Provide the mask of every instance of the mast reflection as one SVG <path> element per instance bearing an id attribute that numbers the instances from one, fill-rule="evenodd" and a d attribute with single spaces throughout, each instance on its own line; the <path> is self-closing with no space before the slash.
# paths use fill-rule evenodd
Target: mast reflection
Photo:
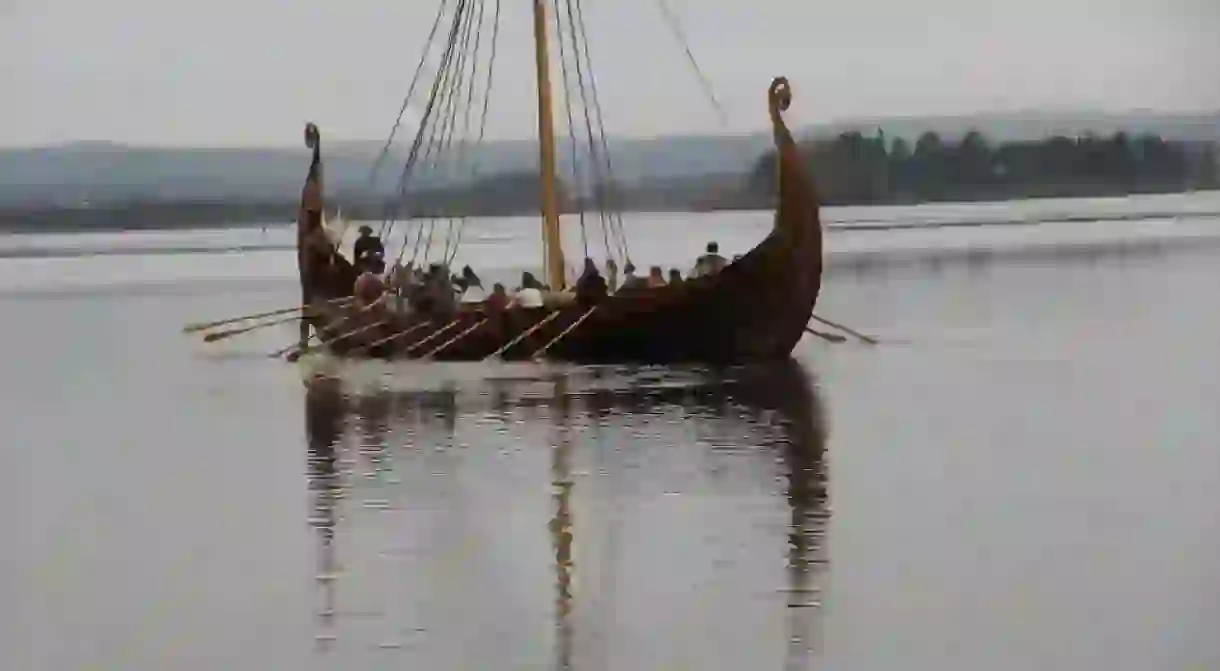
<path id="1" fill-rule="evenodd" d="M 336 577 L 335 535 L 337 519 L 337 505 L 343 490 L 337 459 L 345 428 L 346 408 L 339 380 L 318 377 L 307 385 L 305 395 L 305 433 L 307 440 L 307 471 L 312 506 L 310 521 L 318 535 L 318 564 L 317 579 L 321 595 L 321 604 L 316 614 L 320 630 L 315 639 L 319 650 L 324 652 L 334 638 L 333 631 L 335 610 L 334 585 Z"/>
<path id="2" fill-rule="evenodd" d="M 318 377 L 306 383 L 305 404 L 310 484 L 318 542 L 318 570 L 323 599 L 318 612 L 320 649 L 335 638 L 336 546 L 337 505 L 345 493 L 342 445 L 348 435 L 360 441 L 359 451 L 375 469 L 391 470 L 410 453 L 453 444 L 457 430 L 476 449 L 503 439 L 503 426 L 516 426 L 547 417 L 551 426 L 533 445 L 550 451 L 551 517 L 545 521 L 553 549 L 555 654 L 551 663 L 558 669 L 605 666 L 597 657 L 608 653 L 584 642 L 601 639 L 602 633 L 584 631 L 574 638 L 574 613 L 580 611 L 579 629 L 601 621 L 596 612 L 618 592 L 610 585 L 597 603 L 583 602 L 573 546 L 583 542 L 596 515 L 582 513 L 582 522 L 573 518 L 573 497 L 589 473 L 579 472 L 580 454 L 613 454 L 601 444 L 607 435 L 620 441 L 634 418 L 670 413 L 697 416 L 721 427 L 716 441 L 738 440 L 730 449 L 772 456 L 780 462 L 788 514 L 785 599 L 788 607 L 783 668 L 806 668 L 815 654 L 819 595 L 817 576 L 825 569 L 825 534 L 829 515 L 824 454 L 828 434 L 820 395 L 806 371 L 793 361 L 781 365 L 710 372 L 587 369 L 433 389 L 397 389 L 381 385 L 359 389 L 341 379 Z M 618 580 L 615 569 L 620 522 L 616 514 L 598 532 L 614 555 L 607 559 L 608 580 Z M 613 463 L 603 469 L 601 480 L 611 486 L 625 471 Z M 429 631 L 429 636 L 447 636 L 443 631 Z"/>

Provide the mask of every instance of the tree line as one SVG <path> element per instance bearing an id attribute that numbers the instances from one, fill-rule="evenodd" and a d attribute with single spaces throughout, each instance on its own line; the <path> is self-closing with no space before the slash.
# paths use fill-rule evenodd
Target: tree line
<path id="1" fill-rule="evenodd" d="M 168 229 L 215 225 L 279 224 L 296 221 L 299 202 L 292 200 L 182 199 L 162 200 L 134 199 L 129 201 L 77 206 L 40 205 L 0 208 L 0 230 L 113 230 Z M 527 171 L 504 173 L 483 178 L 465 186 L 427 189 L 409 193 L 404 202 L 366 194 L 337 192 L 328 194 L 328 212 L 340 206 L 345 219 L 379 221 L 387 218 L 428 217 L 506 216 L 533 214 L 540 210 L 541 198 L 537 172 Z M 557 196 L 564 211 L 575 211 L 578 206 L 561 179 L 556 185 Z"/>
<path id="2" fill-rule="evenodd" d="M 996 200 L 1035 197 L 1063 197 L 1175 192 L 1219 187 L 1216 147 L 1212 144 L 1168 141 L 1154 134 L 1068 137 L 1058 136 L 1036 141 L 993 142 L 980 132 L 972 131 L 957 139 L 946 139 L 932 132 L 922 134 L 913 144 L 901 137 L 890 141 L 880 131 L 871 137 L 855 131 L 837 137 L 800 143 L 801 150 L 826 204 L 848 205 L 967 200 Z M 748 203 L 773 196 L 776 159 L 773 150 L 756 160 L 741 194 L 731 199 Z"/>
<path id="3" fill-rule="evenodd" d="M 1104 196 L 1220 188 L 1216 148 L 1212 143 L 1168 141 L 1154 134 L 1068 137 L 1058 136 L 1036 141 L 993 142 L 980 132 L 970 132 L 957 139 L 945 139 L 934 133 L 925 133 L 912 143 L 904 139 L 850 132 L 828 139 L 814 139 L 799 146 L 826 205 L 902 204 L 920 202 L 1002 200 L 1036 197 Z M 98 206 L 23 206 L 0 208 L 0 230 L 171 228 L 202 225 L 283 222 L 295 219 L 297 203 L 293 199 L 237 200 L 219 198 L 190 200 L 138 199 Z M 333 193 L 329 201 L 342 206 L 346 217 L 379 220 L 392 211 L 401 216 L 498 216 L 537 213 L 540 203 L 536 170 L 491 174 L 472 184 L 411 192 L 397 208 L 378 195 Z M 723 166 L 723 172 L 621 186 L 612 204 L 623 210 L 688 210 L 769 208 L 774 204 L 775 158 L 773 150 L 742 166 Z M 561 207 L 565 212 L 597 209 L 597 200 L 585 189 L 573 189 L 561 179 L 558 188 Z"/>

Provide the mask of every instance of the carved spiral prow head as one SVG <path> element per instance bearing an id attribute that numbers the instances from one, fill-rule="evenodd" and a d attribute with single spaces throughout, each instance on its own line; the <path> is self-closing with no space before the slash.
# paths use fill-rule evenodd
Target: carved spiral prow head
<path id="1" fill-rule="evenodd" d="M 305 144 L 309 149 L 313 149 L 317 147 L 320 140 L 320 134 L 317 126 L 313 123 L 307 123 L 305 127 L 304 134 Z"/>
<path id="2" fill-rule="evenodd" d="M 791 87 L 786 77 L 776 77 L 770 85 L 768 97 L 770 110 L 774 114 L 785 111 L 789 108 L 792 100 L 792 94 Z"/>

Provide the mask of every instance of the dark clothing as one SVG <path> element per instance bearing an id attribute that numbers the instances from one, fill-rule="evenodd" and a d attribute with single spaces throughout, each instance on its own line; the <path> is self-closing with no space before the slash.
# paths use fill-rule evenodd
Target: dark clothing
<path id="1" fill-rule="evenodd" d="M 546 289 L 544 285 L 540 282 L 530 273 L 523 273 L 520 289 L 524 289 L 533 288 L 541 291 Z"/>
<path id="2" fill-rule="evenodd" d="M 439 318 L 446 319 L 451 319 L 457 310 L 457 300 L 451 280 L 442 274 L 431 281 L 425 289 L 425 293 L 429 300 L 432 313 Z"/>
<path id="3" fill-rule="evenodd" d="M 384 269 L 384 246 L 380 238 L 374 235 L 364 235 L 355 240 L 353 251 L 353 262 L 358 269 L 379 272 Z"/>
<path id="4" fill-rule="evenodd" d="M 633 276 L 626 279 L 620 289 L 620 291 L 627 290 L 642 290 L 648 288 L 648 282 L 644 277 Z"/>
<path id="5" fill-rule="evenodd" d="M 599 302 L 608 295 L 608 287 L 606 281 L 599 273 L 594 272 L 585 275 L 580 278 L 576 285 L 576 294 L 578 302 L 587 307 L 589 307 Z"/>
<path id="6" fill-rule="evenodd" d="M 472 286 L 476 286 L 482 288 L 481 280 L 473 270 L 468 265 L 462 269 L 461 276 L 454 282 L 455 286 L 463 293 Z"/>
<path id="7" fill-rule="evenodd" d="M 372 235 L 366 235 L 358 238 L 354 244 L 354 255 L 357 259 L 362 258 L 371 252 L 375 252 L 384 255 L 384 247 L 382 242 L 378 236 Z"/>
<path id="8" fill-rule="evenodd" d="M 497 293 L 493 292 L 485 301 L 486 308 L 489 313 L 496 313 L 501 312 L 507 308 L 510 302 L 509 296 L 504 293 Z"/>

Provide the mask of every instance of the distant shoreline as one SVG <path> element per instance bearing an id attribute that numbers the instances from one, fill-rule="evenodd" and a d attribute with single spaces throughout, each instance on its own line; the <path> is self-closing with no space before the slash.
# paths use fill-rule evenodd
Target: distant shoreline
<path id="1" fill-rule="evenodd" d="M 156 203 L 87 208 L 55 207 L 37 207 L 0 209 L 0 234 L 165 231 L 205 228 L 212 229 L 244 229 L 295 225 L 296 205 L 283 203 Z M 1220 192 L 1212 190 L 1186 190 L 1146 193 L 1093 194 L 1050 198 L 961 199 L 912 202 L 844 204 L 840 203 L 823 207 L 879 208 L 994 203 L 1027 202 L 1041 200 L 1089 200 L 1145 196 L 1170 196 Z M 673 207 L 624 208 L 623 213 L 688 213 L 694 215 L 722 212 L 757 212 L 770 210 L 770 206 L 749 202 L 726 201 L 693 205 L 686 203 Z M 352 221 L 378 221 L 381 216 L 371 216 L 370 208 L 344 209 L 345 219 Z M 534 212 L 508 211 L 492 214 L 483 212 L 464 215 L 481 218 L 527 216 Z M 440 218 L 465 216 L 461 213 L 413 214 L 415 218 L 432 217 Z M 1175 216 L 1181 213 L 1167 212 L 1162 214 L 1140 213 L 1123 218 L 1154 218 L 1158 216 Z M 1053 217 L 1055 221 L 1081 221 L 1095 218 L 1087 215 Z M 1189 213 L 1200 216 L 1220 216 L 1218 212 Z M 852 228 L 868 230 L 867 222 L 860 222 Z M 970 225 L 970 221 L 953 225 Z M 573 208 L 564 213 L 576 213 Z"/>
<path id="2" fill-rule="evenodd" d="M 993 138 L 978 130 L 943 136 L 930 126 L 916 133 L 890 134 L 878 128 L 802 140 L 798 148 L 827 207 L 908 206 L 939 203 L 973 203 L 1047 199 L 1099 198 L 1178 193 L 1220 188 L 1220 148 L 1213 133 L 1161 135 L 1142 129 L 1042 134 L 1041 139 Z M 101 150 L 81 149 L 0 151 L 0 231 L 49 232 L 165 230 L 205 227 L 240 228 L 291 223 L 296 218 L 303 164 L 300 153 L 280 151 L 152 151 L 118 147 Z M 564 212 L 613 209 L 632 213 L 749 211 L 769 209 L 774 203 L 778 177 L 774 148 L 726 143 L 723 139 L 699 143 L 665 141 L 636 152 L 632 171 L 616 158 L 617 171 L 586 175 L 559 169 L 555 191 Z M 431 174 L 407 184 L 404 177 L 391 189 L 369 182 L 365 160 L 339 152 L 328 157 L 328 199 L 350 220 L 376 221 L 413 218 L 504 217 L 535 214 L 540 210 L 538 172 L 527 161 L 479 163 L 481 170 L 464 181 Z"/>

